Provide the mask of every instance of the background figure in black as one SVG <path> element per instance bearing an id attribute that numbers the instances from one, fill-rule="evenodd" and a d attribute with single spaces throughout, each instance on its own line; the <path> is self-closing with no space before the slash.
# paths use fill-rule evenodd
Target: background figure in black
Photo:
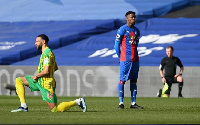
<path id="1" fill-rule="evenodd" d="M 182 75 L 184 68 L 182 64 L 182 63 L 178 57 L 173 56 L 173 54 L 174 50 L 172 46 L 168 46 L 166 49 L 166 51 L 167 57 L 163 58 L 160 65 L 159 70 L 160 70 L 160 74 L 162 81 L 164 84 L 164 85 L 163 89 L 160 89 L 157 95 L 159 97 L 161 97 L 162 94 L 162 97 L 170 97 L 170 94 L 172 83 L 178 83 L 179 92 L 178 93 L 178 97 L 183 97 L 182 94 L 183 80 Z M 176 74 L 176 68 L 177 64 L 180 68 L 180 70 L 179 74 Z M 164 69 L 165 73 L 164 75 L 163 71 Z"/>

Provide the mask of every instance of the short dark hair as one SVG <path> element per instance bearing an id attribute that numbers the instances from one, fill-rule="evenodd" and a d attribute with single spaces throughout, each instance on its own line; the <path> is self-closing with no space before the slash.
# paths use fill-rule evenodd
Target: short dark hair
<path id="1" fill-rule="evenodd" d="M 132 14 L 136 15 L 134 14 L 136 13 L 132 11 L 128 11 L 127 13 L 126 11 L 125 17 L 127 17 L 127 15 Z"/>
<path id="2" fill-rule="evenodd" d="M 174 48 L 172 46 L 168 46 L 167 49 L 171 48 L 172 52 L 174 52 Z"/>
<path id="3" fill-rule="evenodd" d="M 40 37 L 44 40 L 45 40 L 46 43 L 48 43 L 49 39 L 47 35 L 43 34 L 41 34 L 36 37 Z"/>

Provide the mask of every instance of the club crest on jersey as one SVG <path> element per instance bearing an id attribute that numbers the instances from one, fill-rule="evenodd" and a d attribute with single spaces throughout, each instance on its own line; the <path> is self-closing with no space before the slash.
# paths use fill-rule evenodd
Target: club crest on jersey
<path id="1" fill-rule="evenodd" d="M 130 37 L 131 41 L 128 42 L 131 44 L 136 44 L 135 39 L 135 33 L 134 32 L 130 32 Z"/>
<path id="2" fill-rule="evenodd" d="M 47 98 L 50 100 L 52 100 L 53 97 L 53 93 L 49 92 L 47 92 Z"/>

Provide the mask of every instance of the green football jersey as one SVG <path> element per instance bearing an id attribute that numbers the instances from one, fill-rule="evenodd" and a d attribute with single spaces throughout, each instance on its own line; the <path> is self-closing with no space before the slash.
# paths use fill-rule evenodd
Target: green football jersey
<path id="1" fill-rule="evenodd" d="M 44 71 L 45 66 L 50 66 L 50 73 L 48 75 L 41 77 L 38 79 L 38 83 L 43 87 L 49 90 L 50 91 L 54 90 L 52 89 L 56 87 L 56 83 L 54 77 L 55 67 L 54 69 L 55 65 L 56 61 L 55 62 L 55 57 L 53 53 L 50 48 L 46 47 L 42 54 L 40 58 L 40 62 L 38 68 L 38 73 L 40 73 L 43 69 Z"/>

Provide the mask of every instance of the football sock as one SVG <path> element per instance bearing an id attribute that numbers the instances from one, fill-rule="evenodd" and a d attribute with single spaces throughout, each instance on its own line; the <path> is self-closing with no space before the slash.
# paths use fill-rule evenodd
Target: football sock
<path id="1" fill-rule="evenodd" d="M 58 105 L 55 112 L 62 112 L 70 109 L 71 107 L 76 105 L 76 101 L 71 101 L 69 102 L 63 102 Z M 51 109 L 54 110 L 56 109 Z M 54 108 L 55 108 L 55 107 L 54 106 Z M 53 112 L 53 111 L 52 110 L 52 112 Z"/>
<path id="2" fill-rule="evenodd" d="M 182 93 L 183 82 L 181 82 L 178 84 L 179 90 L 179 95 L 183 94 Z"/>
<path id="3" fill-rule="evenodd" d="M 123 102 L 120 102 L 119 105 L 124 104 Z"/>
<path id="4" fill-rule="evenodd" d="M 77 105 L 80 105 L 80 98 L 75 100 Z"/>
<path id="5" fill-rule="evenodd" d="M 137 102 L 132 102 L 131 105 L 135 105 L 136 103 Z"/>
<path id="6" fill-rule="evenodd" d="M 16 88 L 16 92 L 20 100 L 21 104 L 22 107 L 26 108 L 27 106 L 26 107 L 25 95 L 25 91 L 24 84 L 19 76 L 17 79 L 16 77 L 16 82 L 15 86 Z"/>
<path id="7" fill-rule="evenodd" d="M 137 88 L 137 84 L 135 83 L 130 83 L 130 87 L 131 95 L 131 100 L 132 104 L 136 102 Z"/>
<path id="8" fill-rule="evenodd" d="M 27 107 L 26 103 L 21 103 L 21 107 L 27 108 Z"/>
<path id="9" fill-rule="evenodd" d="M 120 103 L 123 103 L 124 93 L 124 86 L 125 82 L 124 81 L 120 81 L 118 85 L 118 89 L 119 99 Z"/>

